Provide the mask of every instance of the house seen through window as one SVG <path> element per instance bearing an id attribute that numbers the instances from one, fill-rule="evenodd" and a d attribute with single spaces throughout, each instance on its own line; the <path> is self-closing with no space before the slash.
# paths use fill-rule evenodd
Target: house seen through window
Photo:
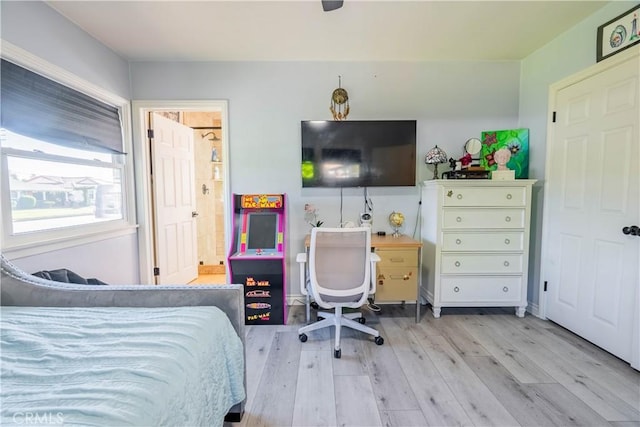
<path id="1" fill-rule="evenodd" d="M 123 219 L 122 166 L 118 155 L 69 148 L 27 137 L 3 129 L 0 138 L 6 160 L 10 197 L 12 230 L 14 234 L 46 230 L 119 219 Z"/>

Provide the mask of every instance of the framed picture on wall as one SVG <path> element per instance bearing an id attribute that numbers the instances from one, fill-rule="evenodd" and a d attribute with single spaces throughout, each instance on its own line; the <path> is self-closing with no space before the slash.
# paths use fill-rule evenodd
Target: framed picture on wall
<path id="1" fill-rule="evenodd" d="M 626 12 L 598 27 L 597 34 L 597 62 L 609 57 L 640 42 L 640 27 L 638 21 L 638 16 L 640 13 L 640 3 Z"/>

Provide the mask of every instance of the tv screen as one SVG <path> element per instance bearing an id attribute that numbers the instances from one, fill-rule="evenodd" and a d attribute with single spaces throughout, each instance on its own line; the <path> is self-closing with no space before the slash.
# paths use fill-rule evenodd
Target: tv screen
<path id="1" fill-rule="evenodd" d="M 397 120 L 393 121 L 301 121 L 302 158 L 301 170 L 303 187 L 364 187 L 387 186 L 415 186 L 416 178 L 416 120 Z"/>
<path id="2" fill-rule="evenodd" d="M 249 213 L 248 216 L 247 243 L 247 249 L 253 250 L 258 249 L 275 249 L 277 242 L 277 224 L 278 218 L 276 213 Z"/>

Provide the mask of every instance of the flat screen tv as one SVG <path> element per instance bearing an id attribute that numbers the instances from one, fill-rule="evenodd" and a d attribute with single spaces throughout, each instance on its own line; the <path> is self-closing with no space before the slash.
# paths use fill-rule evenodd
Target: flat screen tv
<path id="1" fill-rule="evenodd" d="M 379 121 L 301 121 L 302 158 L 301 170 L 303 187 L 366 187 L 389 186 L 416 186 L 416 120 L 381 120 Z"/>

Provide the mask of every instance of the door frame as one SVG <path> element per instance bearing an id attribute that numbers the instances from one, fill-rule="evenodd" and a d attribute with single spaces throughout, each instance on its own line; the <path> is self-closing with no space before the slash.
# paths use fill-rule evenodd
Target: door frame
<path id="1" fill-rule="evenodd" d="M 223 170 L 223 192 L 225 211 L 224 229 L 225 233 L 225 249 L 229 247 L 229 242 L 231 230 L 231 215 L 227 208 L 230 204 L 231 198 L 230 192 L 229 143 L 228 100 L 182 100 L 165 100 L 143 101 L 132 101 L 132 118 L 135 183 L 136 187 L 136 204 L 138 224 L 139 270 L 141 283 L 148 284 L 155 283 L 153 272 L 155 266 L 154 257 L 154 245 L 153 212 L 151 178 L 151 154 L 147 142 L 146 116 L 152 111 L 220 112 L 221 112 L 223 159 L 225 163 Z"/>
<path id="2" fill-rule="evenodd" d="M 555 127 L 553 123 L 553 112 L 556 111 L 557 95 L 559 91 L 618 65 L 623 62 L 632 60 L 635 56 L 640 63 L 640 45 L 625 50 L 607 59 L 554 83 L 549 86 L 547 132 L 545 165 L 549 165 L 551 161 L 551 146 L 555 139 Z M 543 206 L 542 237 L 538 305 L 538 317 L 546 321 L 546 293 L 544 289 L 544 284 L 547 279 L 547 262 L 549 251 L 549 220 L 549 183 L 550 167 L 545 167 L 545 173 Z M 637 289 L 634 319 L 634 327 L 632 349 L 632 359 L 631 366 L 640 370 L 640 290 Z M 640 258 L 637 265 L 640 270 Z"/>

